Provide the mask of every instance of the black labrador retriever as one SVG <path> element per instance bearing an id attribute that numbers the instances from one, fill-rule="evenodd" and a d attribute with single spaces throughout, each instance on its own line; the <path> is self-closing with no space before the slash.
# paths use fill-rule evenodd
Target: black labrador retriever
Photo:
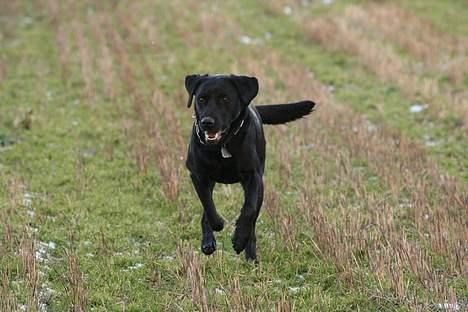
<path id="1" fill-rule="evenodd" d="M 216 243 L 213 231 L 221 231 L 224 226 L 224 220 L 217 212 L 212 197 L 212 193 L 216 182 L 227 184 L 240 182 L 243 188 L 245 200 L 238 219 L 232 241 L 233 248 L 238 254 L 245 249 L 246 260 L 256 260 L 256 244 L 255 225 L 263 200 L 264 191 L 262 178 L 265 164 L 265 139 L 262 124 L 282 124 L 297 119 L 310 113 L 315 105 L 312 101 L 303 101 L 289 104 L 249 106 L 250 102 L 254 99 L 258 92 L 258 82 L 255 77 L 228 75 L 188 75 L 185 79 L 185 86 L 189 96 L 187 106 L 190 107 L 195 96 L 195 119 L 188 151 L 186 165 L 190 173 L 193 184 L 204 209 L 201 222 L 202 232 L 201 250 L 208 256 L 216 250 Z"/>

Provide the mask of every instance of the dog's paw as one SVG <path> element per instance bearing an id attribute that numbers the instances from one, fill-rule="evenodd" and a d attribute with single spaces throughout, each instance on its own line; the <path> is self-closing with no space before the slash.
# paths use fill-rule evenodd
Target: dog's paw
<path id="1" fill-rule="evenodd" d="M 213 239 L 209 239 L 205 240 L 206 239 L 202 240 L 201 248 L 202 252 L 206 255 L 211 255 L 216 249 L 216 241 Z"/>
<path id="2" fill-rule="evenodd" d="M 249 235 L 250 231 L 246 231 L 246 230 L 239 226 L 237 226 L 233 235 L 232 240 L 233 249 L 235 250 L 237 254 L 241 253 L 245 248 L 249 239 Z"/>
<path id="3" fill-rule="evenodd" d="M 218 216 L 214 221 L 213 219 L 211 223 L 210 221 L 210 225 L 213 231 L 217 231 L 218 232 L 222 230 L 223 230 L 224 226 L 224 220 L 220 217 Z"/>
<path id="4" fill-rule="evenodd" d="M 257 261 L 255 241 L 253 241 L 250 239 L 247 244 L 245 248 L 245 259 L 249 262 L 257 263 L 259 261 Z"/>
<path id="5" fill-rule="evenodd" d="M 256 257 L 256 256 L 253 257 L 246 254 L 245 258 L 247 262 L 257 265 L 259 265 L 259 261 Z"/>

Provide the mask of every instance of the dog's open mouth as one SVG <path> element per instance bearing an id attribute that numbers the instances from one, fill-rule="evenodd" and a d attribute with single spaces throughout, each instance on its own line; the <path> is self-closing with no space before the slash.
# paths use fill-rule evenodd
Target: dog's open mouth
<path id="1" fill-rule="evenodd" d="M 220 141 L 226 131 L 226 128 L 225 130 L 213 131 L 204 131 L 205 138 L 206 142 L 211 143 L 216 143 Z"/>

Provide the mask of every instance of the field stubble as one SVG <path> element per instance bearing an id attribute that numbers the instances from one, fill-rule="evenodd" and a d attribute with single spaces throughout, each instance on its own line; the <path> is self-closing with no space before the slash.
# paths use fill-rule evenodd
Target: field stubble
<path id="1" fill-rule="evenodd" d="M 236 41 L 249 26 L 245 19 L 230 17 L 220 4 L 201 4 L 195 1 L 175 2 L 165 7 L 167 14 L 179 16 L 170 21 L 182 44 L 170 52 L 164 50 L 166 46 L 178 46 L 162 35 L 167 22 L 153 19 L 149 13 L 156 8 L 146 3 L 135 3 L 125 9 L 116 5 L 97 7 L 92 16 L 65 14 L 57 1 L 51 0 L 47 3 L 50 23 L 54 30 L 62 78 L 78 68 L 89 110 L 103 98 L 128 104 L 131 109 L 115 108 L 121 111 L 121 124 L 139 175 L 147 175 L 154 167 L 158 172 L 161 195 L 177 209 L 179 222 L 191 224 L 190 215 L 199 209 L 194 198 L 187 199 L 185 192 L 190 192 L 188 181 L 182 172 L 189 118 L 183 117 L 175 102 L 183 109 L 185 103 L 182 87 L 168 92 L 157 84 L 163 84 L 159 75 L 170 75 L 169 69 L 183 75 L 189 61 L 178 64 L 172 59 L 174 54 L 183 57 L 187 51 L 200 54 L 208 50 L 220 52 L 211 65 L 205 58 L 188 56 L 191 60 L 213 69 L 226 67 L 223 61 L 229 58 L 228 52 L 238 55 L 238 61 L 228 65 L 232 71 L 250 73 L 260 77 L 262 87 L 260 101 L 271 102 L 289 98 L 310 98 L 318 102 L 318 110 L 297 125 L 268 129 L 270 160 L 266 179 L 267 189 L 264 207 L 271 229 L 284 243 L 288 253 L 299 253 L 301 248 L 307 248 L 323 265 L 332 264 L 338 284 L 364 290 L 372 304 L 389 309 L 400 305 L 417 310 L 429 302 L 448 302 L 452 304 L 465 299 L 455 296 L 467 287 L 458 281 L 467 274 L 466 242 L 468 238 L 466 211 L 467 201 L 465 185 L 443 172 L 421 146 L 397 131 L 374 124 L 342 103 L 338 103 L 325 84 L 298 60 L 284 61 L 283 53 L 260 45 L 242 47 Z M 327 48 L 350 51 L 381 78 L 397 84 L 408 97 L 417 97 L 421 91 L 425 99 L 438 98 L 448 99 L 462 81 L 460 70 L 466 65 L 466 58 L 456 59 L 457 66 L 444 67 L 439 57 L 429 53 L 440 43 L 432 41 L 436 33 L 445 44 L 444 55 L 464 55 L 466 49 L 460 42 L 432 29 L 430 25 L 418 22 L 416 17 L 397 7 L 374 4 L 366 9 L 352 7 L 345 11 L 344 19 L 332 16 L 305 23 L 302 30 Z M 230 310 L 258 309 L 269 305 L 268 300 L 275 300 L 275 311 L 291 311 L 306 298 L 295 297 L 286 289 L 270 295 L 268 281 L 260 282 L 255 296 L 246 285 L 250 268 L 237 272 L 230 272 L 220 264 L 226 251 L 218 251 L 222 256 L 206 261 L 189 245 L 179 242 L 176 255 L 179 266 L 168 271 L 176 277 L 175 283 L 165 281 L 158 267 L 151 272 L 153 285 L 168 284 L 181 301 L 188 297 L 201 312 L 217 309 L 211 300 L 218 292 L 229 292 L 223 303 Z M 35 253 L 37 248 L 34 234 L 25 227 L 22 234 L 13 232 L 24 223 L 11 224 L 21 213 L 17 188 L 9 193 L 8 210 L 2 209 L 3 231 L 1 253 L 20 261 L 27 305 L 38 309 L 41 305 L 40 278 Z M 442 71 L 450 77 L 453 89 L 440 89 L 435 81 L 424 82 L 393 52 L 371 38 L 378 18 L 388 15 L 396 17 L 395 28 L 403 28 L 402 19 L 410 20 L 408 33 L 418 27 L 421 46 L 412 45 L 403 31 L 398 37 L 391 27 L 377 29 L 423 61 L 432 65 L 431 70 Z M 67 262 L 66 292 L 75 311 L 85 311 L 90 301 L 85 272 L 80 267 L 80 255 L 70 246 L 63 255 Z M 456 97 L 457 107 L 446 102 L 431 106 L 436 118 L 442 118 L 452 111 L 466 117 L 466 99 Z M 8 291 L 12 272 L 11 268 L 2 272 L 1 301 L 5 308 L 18 307 L 17 298 Z M 221 266 L 220 271 L 211 274 L 229 275 L 224 290 L 213 289 L 213 277 L 208 274 L 208 263 Z M 167 56 L 167 62 L 155 70 L 153 54 Z M 363 13 L 371 23 L 352 28 L 348 24 L 361 22 Z M 200 12 L 198 19 L 193 18 L 192 12 Z M 284 6 L 273 2 L 274 10 Z M 219 40 L 210 41 L 214 33 Z M 207 43 L 203 49 L 199 47 L 200 42 Z M 0 65 L 0 81 L 4 71 Z M 12 181 L 10 189 L 19 183 Z"/>

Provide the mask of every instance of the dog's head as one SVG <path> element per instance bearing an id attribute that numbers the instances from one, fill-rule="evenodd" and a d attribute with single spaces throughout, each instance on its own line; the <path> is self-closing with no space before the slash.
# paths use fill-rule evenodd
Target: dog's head
<path id="1" fill-rule="evenodd" d="M 220 142 L 225 135 L 229 132 L 232 122 L 236 120 L 258 93 L 258 80 L 254 77 L 231 75 L 188 75 L 185 79 L 185 86 L 189 96 L 187 106 L 190 107 L 195 97 L 195 113 L 200 129 L 204 135 L 205 141 L 210 144 L 215 144 Z"/>

